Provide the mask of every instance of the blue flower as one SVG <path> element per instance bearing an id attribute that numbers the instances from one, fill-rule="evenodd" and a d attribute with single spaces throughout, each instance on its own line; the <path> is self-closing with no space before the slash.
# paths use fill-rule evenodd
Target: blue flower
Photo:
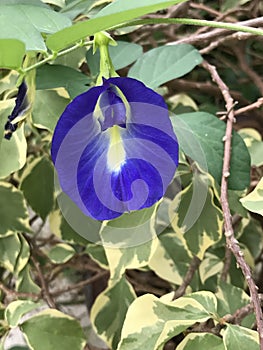
<path id="1" fill-rule="evenodd" d="M 124 213 L 149 207 L 162 198 L 175 173 L 178 162 L 178 144 L 172 128 L 166 104 L 161 96 L 137 80 L 130 78 L 117 77 L 115 78 L 103 79 L 103 85 L 90 88 L 87 92 L 76 97 L 67 107 L 61 116 L 56 126 L 52 142 L 51 154 L 58 174 L 58 178 L 62 189 L 78 206 L 87 215 L 98 220 L 110 220 L 116 218 Z"/>
<path id="2" fill-rule="evenodd" d="M 8 117 L 8 120 L 5 125 L 5 133 L 4 137 L 9 140 L 11 139 L 13 132 L 17 130 L 18 125 L 21 120 L 21 116 L 24 116 L 26 112 L 29 108 L 29 103 L 27 97 L 27 86 L 25 82 L 23 81 L 20 85 L 18 89 L 18 92 L 15 104 L 15 106 L 11 113 Z"/>

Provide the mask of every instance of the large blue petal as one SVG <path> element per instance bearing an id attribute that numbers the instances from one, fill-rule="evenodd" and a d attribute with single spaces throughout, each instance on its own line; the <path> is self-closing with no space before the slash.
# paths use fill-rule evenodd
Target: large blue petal
<path id="1" fill-rule="evenodd" d="M 74 99 L 61 116 L 54 134 L 52 146 L 52 157 L 55 164 L 62 189 L 80 208 L 87 215 L 99 220 L 107 220 L 115 218 L 128 211 L 141 209 L 154 205 L 164 194 L 166 189 L 173 177 L 178 163 L 178 147 L 176 138 L 173 132 L 166 105 L 162 97 L 137 80 L 129 78 L 111 78 L 103 82 L 103 86 L 91 88 L 88 92 L 81 95 Z M 121 95 L 114 96 L 115 86 L 119 89 L 124 96 L 129 106 L 125 124 L 123 124 L 124 103 L 120 100 Z M 104 119 L 103 124 L 94 111 L 99 100 L 104 110 L 102 114 Z M 115 157 L 122 162 L 113 163 L 111 155 L 112 150 L 116 153 L 122 152 L 121 156 Z M 114 128 L 118 130 L 120 136 L 118 142 L 112 138 Z M 109 100 L 109 106 L 105 105 L 105 98 Z"/>

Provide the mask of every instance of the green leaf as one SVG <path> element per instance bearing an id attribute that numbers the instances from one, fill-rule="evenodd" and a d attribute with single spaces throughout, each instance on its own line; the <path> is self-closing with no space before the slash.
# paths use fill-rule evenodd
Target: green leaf
<path id="1" fill-rule="evenodd" d="M 57 244 L 53 247 L 50 250 L 47 255 L 52 262 L 56 264 L 62 264 L 70 260 L 74 255 L 76 253 L 74 248 L 67 244 L 63 243 L 58 243 L 60 244 Z"/>
<path id="2" fill-rule="evenodd" d="M 65 16 L 48 8 L 38 6 L 34 6 L 22 4 L 15 4 L 11 5 L 4 5 L 0 6 L 0 39 L 17 39 L 25 43 L 27 52 L 35 50 L 40 51 L 46 51 L 46 47 L 41 33 L 54 33 L 62 29 L 71 25 L 71 21 Z"/>
<path id="3" fill-rule="evenodd" d="M 223 333 L 223 341 L 226 349 L 230 349 L 247 350 L 247 349 L 252 350 L 259 350 L 258 332 L 239 326 L 235 325 L 227 324 L 227 328 L 226 329 Z"/>
<path id="4" fill-rule="evenodd" d="M 82 329 L 78 321 L 71 317 L 55 309 L 49 309 L 43 311 L 27 320 L 20 325 L 20 328 L 30 347 L 35 350 L 50 350 L 57 349 L 58 345 L 62 350 L 83 350 L 86 341 L 85 340 Z"/>
<path id="5" fill-rule="evenodd" d="M 217 291 L 216 295 L 218 302 L 218 314 L 222 317 L 228 314 L 234 314 L 236 311 L 244 306 L 248 305 L 251 301 L 250 297 L 242 289 L 227 283 L 221 281 L 218 287 L 218 291 Z M 247 315 L 242 321 L 242 326 L 252 327 L 255 320 L 255 315 Z"/>
<path id="6" fill-rule="evenodd" d="M 188 269 L 191 257 L 187 249 L 185 241 L 183 237 L 179 237 L 174 233 L 168 232 L 160 235 L 158 240 L 158 244 L 153 254 L 150 258 L 149 262 L 149 266 L 159 277 L 172 283 L 172 284 L 181 285 Z"/>
<path id="7" fill-rule="evenodd" d="M 152 49 L 141 56 L 132 67 L 129 72 L 128 76 L 140 80 L 150 88 L 154 89 L 166 82 L 180 77 L 191 71 L 194 67 L 202 62 L 202 58 L 197 49 L 188 44 L 177 44 L 179 45 L 163 46 Z"/>
<path id="8" fill-rule="evenodd" d="M 35 283 L 32 279 L 30 272 L 30 266 L 31 265 L 27 264 L 22 271 L 20 271 L 17 277 L 16 282 L 16 289 L 18 292 L 35 293 L 40 295 L 40 289 Z"/>
<path id="9" fill-rule="evenodd" d="M 56 88 L 63 87 L 67 90 L 69 94 L 72 99 L 78 95 L 88 90 L 88 84 L 90 83 L 90 79 L 85 75 L 75 69 L 61 65 L 52 65 L 46 64 L 38 69 L 36 75 L 36 88 L 39 90 L 52 89 Z M 46 98 L 50 98 L 52 102 L 52 93 L 54 97 L 54 93 L 49 91 L 41 94 L 42 104 Z M 60 101 L 62 102 L 62 98 L 56 98 L 56 104 L 52 104 L 50 111 L 53 108 L 60 108 L 56 105 L 59 105 Z M 38 118 L 38 112 L 42 110 L 39 107 L 37 112 L 36 110 L 36 118 Z M 63 105 L 63 107 L 67 101 L 64 101 Z"/>
<path id="10" fill-rule="evenodd" d="M 21 245 L 17 234 L 9 234 L 9 235 L 2 237 L 0 235 L 0 265 L 2 266 L 9 271 L 13 273 L 15 269 L 16 262 L 19 255 Z"/>
<path id="11" fill-rule="evenodd" d="M 164 344 L 170 339 L 179 334 L 189 327 L 197 322 L 203 322 L 212 317 L 210 311 L 206 308 L 208 304 L 212 309 L 211 311 L 214 312 L 216 301 L 213 293 L 207 292 L 203 292 L 196 295 L 196 301 L 194 292 L 190 297 L 182 297 L 174 301 L 168 301 L 165 296 L 159 299 L 150 294 L 143 295 L 134 301 L 129 308 L 125 319 L 122 331 L 121 340 L 117 350 L 132 350 L 136 349 L 153 350 L 158 350 L 163 349 Z M 198 300 L 199 299 L 204 302 L 204 307 Z"/>
<path id="12" fill-rule="evenodd" d="M 0 121 L 0 125 L 1 129 L 0 134 L 0 165 L 1 163 L 0 172 L 0 179 L 5 178 L 13 172 L 17 171 L 23 167 L 26 161 L 27 144 L 24 133 L 24 127 L 23 125 L 14 132 L 10 140 L 4 139 L 4 126 L 7 120 L 8 115 L 10 115 L 15 103 L 15 98 L 10 100 L 0 101 L 1 116 Z"/>
<path id="13" fill-rule="evenodd" d="M 198 173 L 193 176 L 192 183 L 176 195 L 173 201 L 173 210 L 171 213 L 171 223 L 173 228 L 177 235 L 183 236 L 191 253 L 202 260 L 205 252 L 208 248 L 216 243 L 222 237 L 223 219 L 222 212 L 216 204 L 217 198 L 214 193 L 209 184 L 209 178 L 206 174 Z"/>
<path id="14" fill-rule="evenodd" d="M 262 156 L 263 150 L 263 142 L 260 134 L 257 130 L 250 128 L 246 128 L 239 130 L 239 133 L 244 140 L 249 151 L 251 158 L 251 165 L 253 165 L 258 166 L 258 167 L 263 165 L 263 160 Z"/>
<path id="15" fill-rule="evenodd" d="M 222 260 L 218 257 L 215 255 L 208 253 L 206 253 L 205 256 L 204 260 L 202 260 L 201 265 L 200 263 L 199 270 L 200 278 L 203 285 L 206 281 L 206 280 L 215 275 L 217 275 L 222 271 L 224 264 Z"/>
<path id="16" fill-rule="evenodd" d="M 18 257 L 16 261 L 15 270 L 15 271 L 16 276 L 17 274 L 24 269 L 28 262 L 30 257 L 30 247 L 27 241 L 24 237 L 24 236 L 20 234 L 19 236 L 20 244 L 20 249 Z"/>
<path id="17" fill-rule="evenodd" d="M 52 90 L 37 90 L 36 93 L 35 100 L 33 108 L 32 115 L 33 122 L 36 127 L 47 129 L 53 132 L 59 118 L 66 107 L 70 101 L 69 99 L 63 96 L 59 95 L 58 91 Z"/>
<path id="18" fill-rule="evenodd" d="M 21 41 L 14 39 L 0 39 L 0 68 L 17 69 L 22 65 L 23 58 L 25 54 L 25 44 Z"/>
<path id="19" fill-rule="evenodd" d="M 241 235 L 238 239 L 240 243 L 244 244 L 247 247 L 254 258 L 255 259 L 260 255 L 263 248 L 262 233 L 262 229 L 261 225 L 259 221 L 253 218 L 245 219 L 244 217 L 241 222 L 242 227 L 240 231 L 241 231 Z"/>
<path id="20" fill-rule="evenodd" d="M 208 169 L 209 173 L 214 177 L 219 184 L 221 183 L 224 146 L 223 139 L 225 132 L 225 123 L 214 116 L 204 112 L 196 112 L 192 113 L 188 113 L 175 116 L 172 116 L 171 120 L 180 146 L 184 153 L 194 160 L 196 160 L 200 166 L 204 170 Z M 249 186 L 250 180 L 250 157 L 246 146 L 242 138 L 234 130 L 232 140 L 232 148 L 230 170 L 230 176 L 228 180 L 229 189 L 234 190 L 242 190 Z"/>
<path id="21" fill-rule="evenodd" d="M 30 311 L 35 309 L 43 305 L 42 303 L 36 303 L 32 301 L 28 300 L 17 300 L 10 303 L 5 310 L 5 318 L 8 323 L 9 327 L 17 327 L 21 319 L 21 317 Z"/>
<path id="22" fill-rule="evenodd" d="M 225 350 L 225 348 L 223 342 L 221 338 L 212 334 L 206 333 L 189 333 L 183 340 L 176 348 L 176 350 L 202 350 L 206 349 L 213 350 Z"/>
<path id="23" fill-rule="evenodd" d="M 259 214 L 263 216 L 263 178 L 261 178 L 261 179 L 253 191 L 246 196 L 240 199 L 241 202 L 244 207 L 250 211 Z"/>
<path id="24" fill-rule="evenodd" d="M 31 232 L 31 229 L 29 225 L 29 220 L 27 208 L 22 192 L 18 190 L 10 184 L 4 182 L 0 182 L 0 223 L 1 221 L 0 230 L 0 235 L 4 235 L 9 231 L 20 231 Z"/>
<path id="25" fill-rule="evenodd" d="M 111 349 L 116 349 L 120 338 L 120 335 L 124 320 L 129 306 L 135 298 L 135 294 L 130 284 L 126 280 L 124 277 L 115 284 L 111 285 L 98 296 L 92 308 L 91 313 L 91 319 L 92 323 L 95 327 L 97 332 L 103 340 L 105 340 Z"/>
<path id="26" fill-rule="evenodd" d="M 79 40 L 91 35 L 93 35 L 97 32 L 108 29 L 113 26 L 144 15 L 148 13 L 157 11 L 178 3 L 185 1 L 186 0 L 175 0 L 171 1 L 163 0 L 137 0 L 129 1 L 117 0 L 112 3 L 103 9 L 93 18 L 84 22 L 80 22 L 69 28 L 60 31 L 48 37 L 47 42 L 47 46 L 52 50 L 58 51 L 74 43 Z"/>
<path id="27" fill-rule="evenodd" d="M 41 158 L 36 158 L 27 168 L 22 177 L 21 185 L 21 189 L 23 193 L 29 204 L 36 213 L 39 214 L 43 221 L 45 220 L 47 216 L 51 211 L 54 205 L 54 167 L 50 161 L 46 156 Z"/>
<path id="28" fill-rule="evenodd" d="M 118 70 L 127 66 L 135 61 L 142 55 L 143 51 L 140 45 L 123 41 L 117 41 L 118 46 L 109 46 L 109 53 L 115 70 Z M 94 55 L 91 49 L 87 51 L 86 58 L 92 75 L 95 76 L 99 73 L 99 69 L 100 55 L 99 50 L 97 50 Z"/>

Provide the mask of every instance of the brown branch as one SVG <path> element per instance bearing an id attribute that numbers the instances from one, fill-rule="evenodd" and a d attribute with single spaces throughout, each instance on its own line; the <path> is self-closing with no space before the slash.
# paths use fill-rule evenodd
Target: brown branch
<path id="1" fill-rule="evenodd" d="M 39 300 L 41 297 L 41 295 L 36 293 L 18 292 L 8 288 L 4 284 L 0 282 L 0 290 L 2 290 L 7 296 L 11 296 L 17 298 L 26 298 L 35 299 Z"/>
<path id="2" fill-rule="evenodd" d="M 187 287 L 188 287 L 192 280 L 196 271 L 198 268 L 201 262 L 201 261 L 198 257 L 194 256 L 189 267 L 182 284 L 179 287 L 174 293 L 174 295 L 173 300 L 174 300 L 184 295 Z"/>
<path id="3" fill-rule="evenodd" d="M 224 140 L 224 154 L 222 175 L 221 184 L 221 203 L 224 219 L 224 225 L 226 241 L 227 245 L 234 255 L 238 263 L 247 282 L 249 289 L 255 312 L 259 337 L 260 350 L 263 350 L 263 318 L 260 299 L 257 291 L 258 289 L 255 284 L 249 267 L 244 258 L 244 256 L 240 248 L 237 240 L 235 239 L 228 199 L 228 178 L 230 174 L 231 144 L 233 125 L 235 119 L 233 107 L 233 100 L 226 85 L 219 76 L 215 67 L 204 61 L 202 65 L 211 75 L 212 78 L 216 83 L 220 89 L 224 98 L 228 115 Z"/>
<path id="4" fill-rule="evenodd" d="M 76 289 L 80 289 L 86 286 L 87 285 L 92 283 L 105 276 L 109 276 L 109 272 L 105 270 L 102 271 L 89 278 L 85 280 L 72 285 L 70 285 L 64 288 L 56 290 L 50 293 L 50 295 L 52 295 L 54 297 L 59 295 Z"/>
<path id="5" fill-rule="evenodd" d="M 38 261 L 36 260 L 34 256 L 31 256 L 31 259 L 34 265 L 37 272 L 41 286 L 43 297 L 51 309 L 52 308 L 56 308 L 56 305 L 49 291 L 49 289 L 47 283 L 40 267 L 40 265 Z"/>
<path id="6" fill-rule="evenodd" d="M 255 102 L 251 104 L 241 108 L 235 111 L 235 116 L 248 112 L 252 110 L 260 108 L 263 104 L 263 97 L 260 98 Z"/>

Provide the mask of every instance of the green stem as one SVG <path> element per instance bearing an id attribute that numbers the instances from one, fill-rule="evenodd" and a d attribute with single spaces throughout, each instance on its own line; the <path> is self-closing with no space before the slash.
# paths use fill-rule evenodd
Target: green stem
<path id="1" fill-rule="evenodd" d="M 49 55 L 44 59 L 24 69 L 22 69 L 19 71 L 23 74 L 25 74 L 34 69 L 38 68 L 48 62 L 51 61 L 55 60 L 58 57 L 60 57 L 74 51 L 78 48 L 82 47 L 83 46 L 91 46 L 93 43 L 93 41 L 89 41 L 84 43 L 82 42 L 80 42 L 69 48 L 64 50 L 57 53 L 55 53 L 55 52 Z"/>
<path id="2" fill-rule="evenodd" d="M 199 26 L 203 26 L 223 29 L 244 32 L 249 33 L 257 35 L 263 35 L 263 31 L 262 29 L 250 27 L 234 23 L 219 22 L 204 20 L 184 18 L 155 18 L 151 19 L 141 19 L 132 21 L 110 28 L 110 30 L 131 26 L 150 24 L 181 24 Z"/>

